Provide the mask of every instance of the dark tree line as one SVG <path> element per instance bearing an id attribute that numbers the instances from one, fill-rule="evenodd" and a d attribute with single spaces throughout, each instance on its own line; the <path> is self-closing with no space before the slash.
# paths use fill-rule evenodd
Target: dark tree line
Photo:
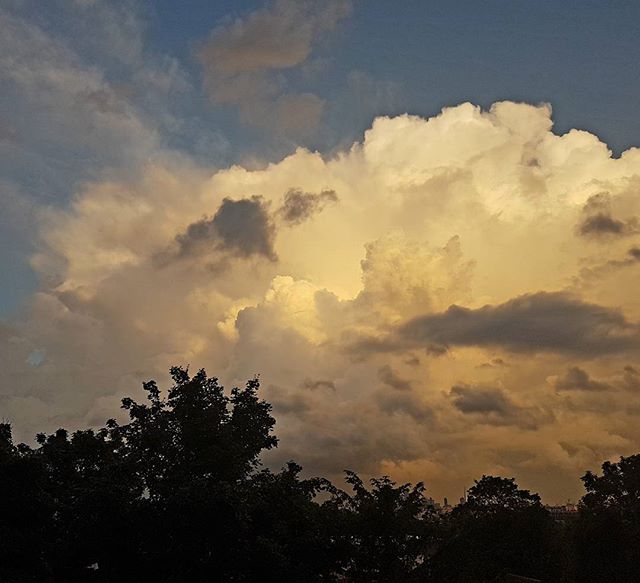
<path id="1" fill-rule="evenodd" d="M 448 513 L 438 512 L 425 495 L 424 485 L 397 484 L 385 476 L 365 484 L 354 472 L 347 472 L 347 492 L 321 478 L 301 479 L 301 468 L 292 461 L 278 473 L 259 467 L 260 452 L 276 447 L 270 405 L 259 398 L 257 379 L 229 394 L 202 370 L 191 378 L 185 369 L 172 368 L 173 386 L 164 398 L 154 381 L 144 384 L 149 403 L 122 400 L 131 420 L 123 426 L 110 419 L 102 429 L 37 435 L 37 448 L 13 443 L 9 425 L 0 424 L 0 581 L 5 582 L 270 582 L 478 582 L 507 581 L 510 573 L 550 582 L 640 582 L 640 454 L 602 465 L 602 476 L 589 472 L 582 478 L 586 490 L 576 520 L 564 524 L 554 520 L 541 503 L 539 496 L 519 488 L 513 479 L 484 476 L 469 490 L 467 500 Z"/>

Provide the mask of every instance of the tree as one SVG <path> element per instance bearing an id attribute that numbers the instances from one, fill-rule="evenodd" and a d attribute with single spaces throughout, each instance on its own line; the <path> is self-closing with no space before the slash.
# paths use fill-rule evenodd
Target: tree
<path id="1" fill-rule="evenodd" d="M 514 478 L 506 478 L 482 475 L 482 479 L 474 481 L 474 485 L 467 493 L 467 498 L 463 505 L 456 509 L 456 513 L 475 514 L 483 515 L 525 510 L 542 507 L 539 495 L 528 490 L 519 489 Z"/>
<path id="2" fill-rule="evenodd" d="M 330 520 L 325 508 L 315 502 L 316 495 L 332 488 L 328 481 L 320 478 L 300 479 L 301 466 L 290 461 L 280 473 L 263 470 L 252 477 L 246 491 L 246 498 L 243 503 L 246 529 L 243 544 L 245 551 L 243 563 L 245 567 L 243 575 L 247 581 L 287 581 L 293 583 L 307 583 L 333 580 L 339 555 L 333 542 L 336 524 Z"/>
<path id="3" fill-rule="evenodd" d="M 140 543 L 140 562 L 146 577 L 158 581 L 209 580 L 215 574 L 229 581 L 236 580 L 238 570 L 243 564 L 245 530 L 243 506 L 252 474 L 258 468 L 260 451 L 277 446 L 277 439 L 271 434 L 275 421 L 270 413 L 271 405 L 258 398 L 259 381 L 251 379 L 243 389 L 234 388 L 228 396 L 216 378 L 208 378 L 203 369 L 191 377 L 185 369 L 174 367 L 170 370 L 174 385 L 163 400 L 155 381 L 144 384 L 150 404 L 139 404 L 130 399 L 123 400 L 123 407 L 129 411 L 131 421 L 127 425 L 111 427 L 110 432 L 126 444 L 127 454 L 143 481 L 145 496 L 138 501 L 144 536 Z"/>
<path id="4" fill-rule="evenodd" d="M 579 519 L 576 525 L 576 563 L 577 580 L 582 582 L 609 581 L 613 583 L 640 580 L 640 455 L 621 457 L 619 463 L 606 462 L 602 463 L 602 476 L 589 471 L 582 477 L 586 492 L 579 504 Z"/>
<path id="5" fill-rule="evenodd" d="M 579 520 L 566 528 L 556 525 L 536 494 L 520 488 L 513 478 L 486 476 L 475 482 L 464 502 L 447 515 L 440 515 L 425 494 L 424 484 L 397 484 L 387 476 L 371 479 L 367 486 L 355 472 L 345 472 L 349 493 L 320 478 L 302 478 L 302 467 L 291 461 L 279 473 L 260 467 L 260 453 L 277 446 L 270 404 L 260 399 L 257 378 L 228 392 L 202 370 L 191 376 L 185 368 L 171 368 L 172 386 L 164 395 L 153 380 L 144 384 L 148 402 L 123 399 L 130 421 L 121 424 L 109 419 L 103 428 L 37 435 L 37 448 L 13 443 L 10 425 L 0 423 L 0 582 L 96 583 L 152 581 L 162 583 L 223 581 L 234 582 L 351 583 L 402 582 L 467 583 L 496 581 L 510 574 L 557 582 L 640 581 L 640 454 L 603 464 L 601 476 L 588 471 L 582 479 L 587 492 L 580 502 Z M 573 568 L 565 568 L 566 549 L 575 547 Z M 574 545 L 567 545 L 566 532 L 572 532 Z"/>
<path id="6" fill-rule="evenodd" d="M 10 424 L 0 423 L 0 580 L 9 583 L 46 581 L 51 572 L 46 555 L 46 549 L 53 518 L 53 504 L 46 487 L 46 473 L 31 449 L 23 444 L 14 446 Z"/>
<path id="7" fill-rule="evenodd" d="M 343 555 L 342 570 L 348 581 L 359 582 L 388 582 L 417 580 L 425 575 L 426 568 L 424 564 L 432 537 L 436 517 L 433 506 L 424 494 L 424 486 L 421 482 L 413 486 L 406 484 L 398 485 L 387 476 L 370 480 L 371 490 L 367 488 L 355 472 L 346 471 L 346 480 L 353 490 L 353 495 L 332 487 L 333 498 L 325 504 L 326 508 L 332 510 L 336 543 L 341 546 Z"/>
<path id="8" fill-rule="evenodd" d="M 556 543 L 558 539 L 554 522 L 542 505 L 538 495 L 527 490 L 519 489 L 515 479 L 490 476 L 482 476 L 468 492 L 467 500 L 453 510 L 446 525 L 440 547 L 434 559 L 435 581 L 458 582 L 480 582 L 491 581 L 508 573 L 536 578 L 546 581 L 559 581 L 560 560 Z"/>
<path id="9" fill-rule="evenodd" d="M 161 399 L 159 390 L 154 380 L 144 384 L 151 405 L 139 404 L 128 398 L 123 400 L 123 407 L 129 411 L 131 422 L 125 426 L 112 428 L 112 432 L 125 440 L 136 460 L 151 498 L 172 495 L 184 485 L 190 486 L 195 481 L 203 481 L 210 484 L 224 482 L 231 483 L 243 480 L 259 465 L 259 455 L 263 449 L 270 449 L 277 444 L 277 439 L 271 433 L 276 420 L 270 415 L 271 405 L 257 398 L 259 383 L 257 379 L 250 380 L 242 390 L 234 388 L 228 397 L 215 377 L 208 379 L 205 370 L 200 370 L 192 378 L 185 369 L 175 367 L 170 370 L 174 385 L 169 391 L 167 399 Z"/>
<path id="10" fill-rule="evenodd" d="M 37 436 L 38 449 L 13 445 L 9 426 L 0 425 L 0 559 L 3 581 L 90 581 L 204 581 L 219 576 L 224 580 L 240 580 L 247 537 L 246 510 L 250 486 L 259 464 L 259 453 L 278 444 L 271 432 L 275 421 L 270 414 L 271 406 L 258 398 L 259 380 L 251 379 L 244 389 L 233 389 L 229 395 L 202 370 L 191 377 L 185 369 L 177 367 L 170 369 L 174 384 L 164 399 L 154 380 L 144 384 L 150 404 L 140 404 L 127 397 L 122 406 L 129 411 L 130 421 L 122 426 L 110 419 L 101 430 L 76 431 L 71 437 L 65 429 Z"/>

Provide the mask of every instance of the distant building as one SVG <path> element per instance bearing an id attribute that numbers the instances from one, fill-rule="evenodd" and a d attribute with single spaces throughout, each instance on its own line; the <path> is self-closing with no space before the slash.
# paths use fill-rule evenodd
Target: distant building
<path id="1" fill-rule="evenodd" d="M 566 504 L 557 506 L 545 505 L 545 509 L 549 512 L 555 521 L 561 523 L 566 523 L 575 520 L 579 514 L 577 505 L 571 502 L 567 502 Z"/>

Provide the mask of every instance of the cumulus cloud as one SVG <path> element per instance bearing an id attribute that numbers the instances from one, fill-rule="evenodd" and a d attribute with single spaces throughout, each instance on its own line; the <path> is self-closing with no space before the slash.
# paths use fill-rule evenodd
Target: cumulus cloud
<path id="1" fill-rule="evenodd" d="M 275 465 L 294 457 L 309 471 L 338 476 L 346 466 L 370 474 L 389 473 L 399 479 L 425 479 L 435 496 L 450 495 L 479 474 L 497 471 L 528 478 L 528 485 L 553 499 L 577 493 L 576 475 L 607 457 L 635 452 L 640 442 L 638 375 L 631 367 L 639 356 L 640 270 L 632 250 L 640 245 L 634 234 L 609 238 L 607 245 L 576 230 L 590 198 L 607 190 L 612 218 L 626 222 L 640 214 L 640 151 L 633 148 L 615 159 L 597 137 L 586 132 L 553 133 L 550 107 L 503 102 L 486 110 L 464 103 L 427 119 L 408 115 L 377 118 L 360 141 L 331 157 L 300 149 L 279 161 L 255 169 L 238 165 L 206 172 L 178 160 L 145 164 L 134 176 L 99 178 L 78 187 L 69 208 L 49 210 L 38 216 L 38 243 L 31 261 L 42 281 L 20 317 L 0 328 L 0 355 L 8 379 L 0 391 L 0 407 L 24 440 L 37 430 L 97 423 L 117 413 L 119 399 L 150 377 L 163 383 L 171 363 L 205 367 L 230 387 L 260 372 L 265 397 L 274 403 L 280 446 L 266 461 Z M 589 372 L 586 383 L 609 383 L 616 391 L 558 389 L 548 379 L 575 367 Z M 633 263 L 576 286 L 583 269 L 627 259 Z M 374 348 L 355 355 L 349 348 L 363 338 Z M 225 269 L 205 269 L 220 257 L 226 257 Z M 237 72 L 249 58 L 245 55 L 232 65 Z M 340 193 L 337 203 L 322 192 Z M 159 268 L 158 255 L 171 254 Z M 99 93 L 92 98 L 109 110 Z"/>
<path id="2" fill-rule="evenodd" d="M 283 133 L 301 134 L 316 128 L 324 110 L 324 101 L 312 93 L 289 91 L 283 82 L 282 73 L 302 65 L 310 55 L 316 43 L 351 12 L 350 0 L 330 0 L 321 4 L 309 1 L 277 0 L 230 23 L 220 25 L 213 30 L 208 41 L 201 46 L 197 54 L 203 68 L 205 89 L 214 103 L 234 105 L 238 108 L 241 120 L 249 124 Z"/>

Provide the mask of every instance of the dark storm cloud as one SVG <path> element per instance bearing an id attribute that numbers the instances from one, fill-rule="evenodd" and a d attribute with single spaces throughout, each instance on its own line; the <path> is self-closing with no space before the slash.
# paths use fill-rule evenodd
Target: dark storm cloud
<path id="1" fill-rule="evenodd" d="M 378 369 L 378 378 L 386 385 L 394 389 L 406 391 L 411 390 L 411 383 L 397 375 L 390 365 L 384 365 Z"/>
<path id="2" fill-rule="evenodd" d="M 636 218 L 632 218 L 625 222 L 612 216 L 610 197 L 604 193 L 591 196 L 583 208 L 583 213 L 584 217 L 578 226 L 579 235 L 586 236 L 600 237 L 613 236 L 621 236 L 635 233 L 638 229 L 638 222 Z"/>
<path id="3" fill-rule="evenodd" d="M 380 410 L 391 415 L 398 414 L 407 415 L 415 420 L 416 422 L 421 424 L 429 422 L 433 419 L 433 412 L 430 407 L 423 402 L 418 396 L 411 392 L 407 391 L 381 391 L 376 394 L 375 400 Z"/>
<path id="4" fill-rule="evenodd" d="M 579 230 L 582 235 L 601 235 L 605 234 L 618 235 L 624 232 L 625 225 L 622 221 L 614 219 L 609 215 L 602 213 L 597 214 L 586 218 L 580 225 Z"/>
<path id="5" fill-rule="evenodd" d="M 503 390 L 496 388 L 463 384 L 453 385 L 449 394 L 455 408 L 463 414 L 472 416 L 474 421 L 489 425 L 504 426 L 516 426 L 529 430 L 536 429 L 539 425 L 553 420 L 553 415 L 539 408 L 518 406 L 510 400 Z"/>
<path id="6" fill-rule="evenodd" d="M 501 415 L 505 415 L 511 411 L 512 406 L 502 391 L 498 389 L 486 389 L 474 387 L 467 385 L 456 385 L 451 388 L 450 394 L 453 398 L 453 403 L 456 408 L 463 413 L 467 414 L 474 413 L 496 413 Z"/>
<path id="7" fill-rule="evenodd" d="M 281 387 L 276 385 L 269 385 L 266 389 L 267 397 L 273 405 L 276 412 L 280 414 L 287 414 L 302 415 L 310 409 L 310 403 L 306 395 L 300 393 L 295 391 L 288 391 Z"/>
<path id="8" fill-rule="evenodd" d="M 478 309 L 469 309 L 454 305 L 442 313 L 417 317 L 399 328 L 395 345 L 417 345 L 498 346 L 514 352 L 530 352 L 553 351 L 592 355 L 615 353 L 640 346 L 640 332 L 638 326 L 627 321 L 621 312 L 613 309 L 581 301 L 561 292 L 552 293 L 538 292 L 517 297 L 499 305 L 488 305 Z"/>
<path id="9" fill-rule="evenodd" d="M 192 256 L 215 249 L 225 251 L 240 257 L 249 257 L 255 255 L 261 255 L 275 262 L 277 258 L 272 246 L 275 232 L 267 211 L 260 197 L 255 196 L 250 199 L 233 200 L 225 198 L 215 215 L 210 219 L 203 219 L 188 226 L 185 232 L 175 237 L 179 248 L 178 256 Z"/>
<path id="10" fill-rule="evenodd" d="M 571 367 L 563 377 L 559 377 L 555 382 L 554 385 L 557 390 L 563 391 L 570 390 L 593 391 L 603 391 L 611 388 L 609 384 L 601 382 L 591 379 L 588 373 L 584 370 L 578 367 Z"/>
<path id="11" fill-rule="evenodd" d="M 300 224 L 315 214 L 322 211 L 326 204 L 339 201 L 336 192 L 332 190 L 325 190 L 319 193 L 308 193 L 298 189 L 290 189 L 284 196 L 284 201 L 283 205 L 278 211 L 284 221 L 292 225 Z"/>
<path id="12" fill-rule="evenodd" d="M 640 248 L 636 247 L 633 247 L 629 249 L 628 254 L 632 259 L 636 261 L 640 261 Z"/>

